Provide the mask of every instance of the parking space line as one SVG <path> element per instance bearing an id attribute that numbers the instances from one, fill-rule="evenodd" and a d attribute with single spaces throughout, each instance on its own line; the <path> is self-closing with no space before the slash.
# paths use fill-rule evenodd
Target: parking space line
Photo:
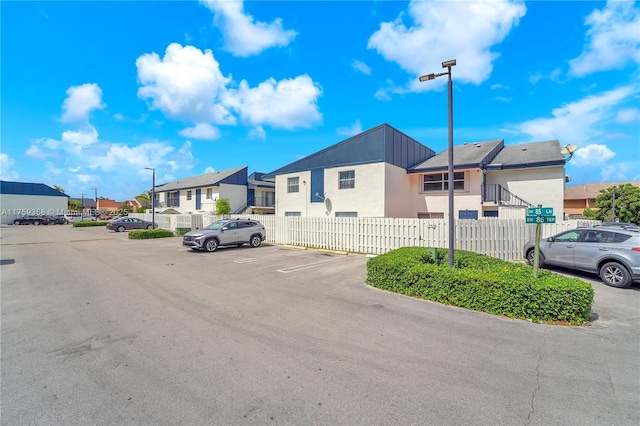
<path id="1" fill-rule="evenodd" d="M 283 257 L 284 255 L 279 253 L 278 254 L 268 255 L 260 257 L 244 258 L 245 259 L 235 260 L 234 259 L 233 263 L 239 263 L 239 264 L 256 262 L 261 260 L 262 259 L 274 257 Z"/>
<path id="2" fill-rule="evenodd" d="M 277 272 L 288 273 L 294 272 L 307 269 L 329 262 L 338 261 L 347 257 L 337 257 L 333 258 L 316 262 L 306 264 L 298 265 L 286 268 L 278 269 Z"/>

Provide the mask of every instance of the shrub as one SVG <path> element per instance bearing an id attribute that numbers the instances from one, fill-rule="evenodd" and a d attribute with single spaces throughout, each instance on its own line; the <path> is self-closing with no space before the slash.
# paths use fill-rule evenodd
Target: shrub
<path id="1" fill-rule="evenodd" d="M 534 278 L 532 267 L 522 264 L 516 264 L 466 251 L 456 250 L 454 268 L 449 268 L 447 260 L 449 252 L 445 249 L 437 249 L 437 260 L 423 247 L 406 247 L 368 260 L 366 284 L 386 290 L 469 309 L 513 318 L 528 319 L 538 322 L 564 322 L 579 324 L 589 320 L 594 288 L 579 279 L 566 277 L 544 270 L 539 271 L 538 279 Z"/>
<path id="2" fill-rule="evenodd" d="M 79 221 L 77 222 L 73 222 L 72 226 L 75 227 L 88 227 L 101 226 L 105 226 L 109 223 L 106 221 Z"/>
<path id="3" fill-rule="evenodd" d="M 160 229 L 148 230 L 135 230 L 129 231 L 128 236 L 129 239 L 149 239 L 156 238 L 173 237 L 174 235 L 172 231 Z"/>
<path id="4" fill-rule="evenodd" d="M 177 227 L 175 230 L 175 236 L 182 236 L 188 232 L 191 231 L 191 228 L 185 228 Z"/>

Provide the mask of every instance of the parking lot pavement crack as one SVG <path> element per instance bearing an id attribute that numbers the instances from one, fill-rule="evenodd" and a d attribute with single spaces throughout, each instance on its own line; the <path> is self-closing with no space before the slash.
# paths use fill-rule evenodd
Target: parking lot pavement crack
<path id="1" fill-rule="evenodd" d="M 605 360 L 607 368 L 607 373 L 609 384 L 612 390 L 613 398 L 615 402 L 617 412 L 620 413 L 620 408 L 618 398 L 616 394 L 616 387 L 613 381 L 611 374 L 611 368 L 609 358 L 606 352 L 603 352 L 605 357 Z M 601 338 L 602 342 L 606 344 L 605 338 Z"/>
<path id="2" fill-rule="evenodd" d="M 546 328 L 543 332 L 543 337 L 542 344 L 538 348 L 538 360 L 536 368 L 536 387 L 533 391 L 531 396 L 531 400 L 530 409 L 526 420 L 525 425 L 531 424 L 531 419 L 534 413 L 535 409 L 535 401 L 536 393 L 540 390 L 541 386 L 540 379 L 540 367 L 542 360 L 542 355 L 546 342 Z"/>

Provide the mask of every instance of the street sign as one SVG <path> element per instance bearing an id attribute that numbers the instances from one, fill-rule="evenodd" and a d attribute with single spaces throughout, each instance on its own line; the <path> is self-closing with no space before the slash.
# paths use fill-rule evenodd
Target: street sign
<path id="1" fill-rule="evenodd" d="M 556 223 L 556 217 L 554 216 L 528 216 L 530 215 L 526 216 L 526 223 L 536 223 L 534 224 L 552 223 L 550 224 Z"/>
<path id="2" fill-rule="evenodd" d="M 552 216 L 554 215 L 553 210 L 553 208 L 545 207 L 538 207 L 536 208 L 528 208 L 527 211 L 527 216 Z M 551 223 L 555 223 L 555 220 L 554 222 Z"/>

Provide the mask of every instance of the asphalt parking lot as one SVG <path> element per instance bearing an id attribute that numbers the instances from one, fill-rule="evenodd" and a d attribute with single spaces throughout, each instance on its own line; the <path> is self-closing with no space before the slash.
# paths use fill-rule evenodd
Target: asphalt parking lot
<path id="1" fill-rule="evenodd" d="M 510 425 L 559 424 L 640 424 L 640 286 L 622 290 L 606 287 L 593 276 L 580 276 L 593 284 L 596 296 L 593 308 L 596 320 L 591 325 L 576 327 L 554 326 L 502 318 L 384 292 L 365 285 L 367 257 L 267 245 L 257 248 L 222 248 L 211 254 L 184 249 L 179 238 L 128 241 L 126 233 L 114 233 L 101 228 L 12 226 L 0 228 L 1 280 L 1 424 L 6 425 L 39 424 L 367 424 L 506 424 Z"/>

